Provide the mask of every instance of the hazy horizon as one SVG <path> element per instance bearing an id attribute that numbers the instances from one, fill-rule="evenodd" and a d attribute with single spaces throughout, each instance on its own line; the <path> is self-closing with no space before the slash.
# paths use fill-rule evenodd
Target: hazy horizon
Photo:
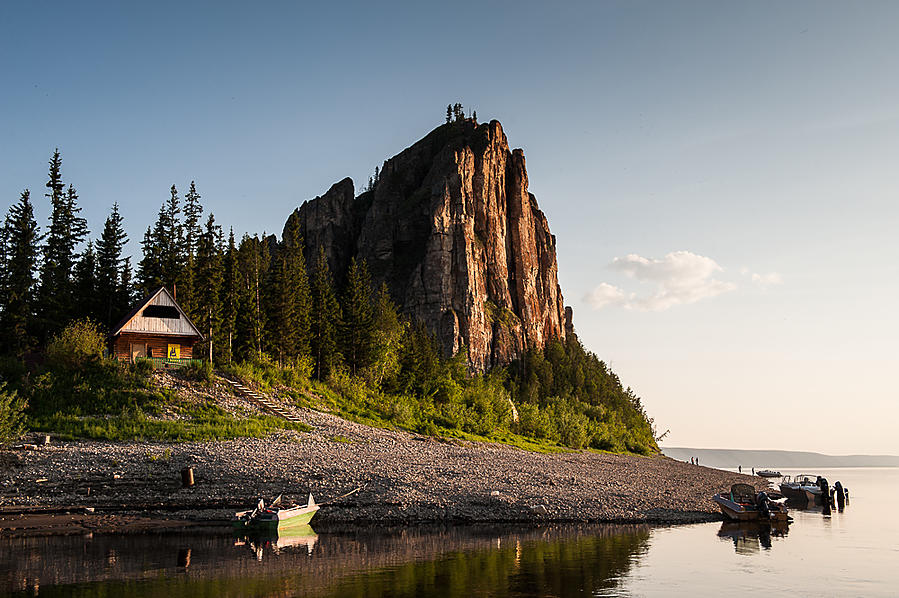
<path id="1" fill-rule="evenodd" d="M 899 393 L 891 372 L 899 371 L 899 265 L 897 261 L 899 118 L 899 4 L 885 3 L 608 2 L 423 5 L 416 3 L 333 3 L 326 6 L 158 3 L 113 5 L 15 3 L 0 9 L 3 126 L 0 130 L 0 206 L 4 211 L 29 187 L 42 228 L 49 211 L 43 196 L 50 154 L 60 148 L 65 182 L 74 184 L 95 238 L 114 201 L 121 205 L 133 255 L 173 183 L 183 192 L 194 179 L 205 208 L 236 233 L 279 233 L 290 211 L 348 175 L 360 189 L 376 167 L 442 123 L 446 104 L 459 101 L 485 120 L 500 119 L 512 146 L 524 148 L 531 186 L 557 240 L 560 283 L 580 339 L 634 389 L 668 444 L 740 448 L 772 446 L 826 453 L 899 454 Z"/>

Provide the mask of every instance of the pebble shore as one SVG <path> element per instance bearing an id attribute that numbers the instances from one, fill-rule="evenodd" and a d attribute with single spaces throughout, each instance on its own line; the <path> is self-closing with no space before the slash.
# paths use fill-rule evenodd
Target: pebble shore
<path id="1" fill-rule="evenodd" d="M 310 491 L 322 508 L 315 518 L 316 525 L 522 522 L 690 523 L 722 519 L 710 497 L 738 481 L 764 487 L 764 479 L 679 462 L 662 456 L 648 457 L 580 452 L 541 454 L 493 443 L 443 441 L 404 432 L 370 427 L 314 410 L 294 409 L 314 429 L 310 432 L 282 432 L 270 438 L 175 444 L 134 442 L 56 441 L 33 450 L 7 452 L 0 477 L 0 516 L 40 513 L 89 512 L 199 521 L 226 521 L 234 511 L 252 507 L 260 496 L 267 500 L 281 493 L 287 502 L 304 503 Z M 196 485 L 182 489 L 180 471 L 192 467 Z"/>

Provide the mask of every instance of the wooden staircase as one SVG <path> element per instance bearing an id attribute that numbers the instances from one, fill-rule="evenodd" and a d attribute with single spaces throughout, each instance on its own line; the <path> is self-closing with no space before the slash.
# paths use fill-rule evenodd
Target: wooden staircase
<path id="1" fill-rule="evenodd" d="M 241 383 L 230 379 L 219 374 L 218 377 L 231 386 L 236 392 L 267 413 L 284 419 L 293 422 L 302 422 L 302 420 L 296 415 L 271 402 L 268 398 L 247 387 Z"/>

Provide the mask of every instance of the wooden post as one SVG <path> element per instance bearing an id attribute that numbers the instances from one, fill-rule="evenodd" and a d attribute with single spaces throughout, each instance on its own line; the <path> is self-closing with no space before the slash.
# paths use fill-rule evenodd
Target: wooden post
<path id="1" fill-rule="evenodd" d="M 194 477 L 192 468 L 188 467 L 181 470 L 182 486 L 186 488 L 194 485 Z"/>

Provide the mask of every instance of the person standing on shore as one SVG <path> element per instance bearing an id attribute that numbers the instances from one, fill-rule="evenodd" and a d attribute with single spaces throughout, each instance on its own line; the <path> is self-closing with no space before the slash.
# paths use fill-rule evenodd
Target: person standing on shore
<path id="1" fill-rule="evenodd" d="M 742 473 L 741 465 L 738 465 L 738 473 Z"/>

